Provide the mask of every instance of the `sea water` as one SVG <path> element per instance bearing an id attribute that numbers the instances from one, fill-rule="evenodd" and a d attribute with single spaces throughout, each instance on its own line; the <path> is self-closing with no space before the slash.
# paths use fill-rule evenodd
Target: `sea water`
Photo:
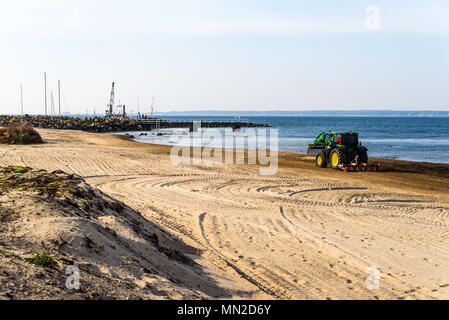
<path id="1" fill-rule="evenodd" d="M 347 131 L 351 129 L 359 134 L 359 140 L 368 148 L 370 157 L 375 157 L 438 163 L 449 163 L 449 117 L 368 117 L 346 116 L 332 117 L 324 116 L 308 117 L 244 117 L 251 122 L 269 124 L 278 130 L 278 150 L 292 152 L 306 152 L 307 144 L 311 143 L 323 131 Z M 210 144 L 209 145 L 217 147 L 217 142 L 224 143 L 224 141 L 213 141 L 209 139 L 202 139 L 199 133 L 191 133 L 186 129 L 177 129 L 165 130 L 158 131 L 165 135 L 157 135 L 157 131 L 149 132 L 145 135 L 139 136 L 140 132 L 128 132 L 136 137 L 136 141 L 148 143 L 168 145 L 187 145 L 192 141 L 194 146 Z M 164 117 L 164 119 L 175 120 L 184 120 L 189 119 L 197 120 L 206 119 L 211 117 L 197 117 L 193 116 L 183 117 Z M 249 129 L 242 128 L 241 132 L 234 132 L 233 136 L 246 136 Z M 219 128 L 220 132 L 224 135 L 225 129 Z M 223 117 L 223 120 L 229 120 L 229 117 Z M 215 115 L 214 119 L 221 119 Z"/>

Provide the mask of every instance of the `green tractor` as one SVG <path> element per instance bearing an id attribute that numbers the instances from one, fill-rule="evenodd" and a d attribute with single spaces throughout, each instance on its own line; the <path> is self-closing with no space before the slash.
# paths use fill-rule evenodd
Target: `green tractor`
<path id="1" fill-rule="evenodd" d="M 316 154 L 315 162 L 317 167 L 325 168 L 329 163 L 333 170 L 343 169 L 350 167 L 366 167 L 368 160 L 367 148 L 360 143 L 358 139 L 358 133 L 350 131 L 348 132 L 332 132 L 330 129 L 328 134 L 323 132 L 315 139 L 314 143 L 309 145 L 308 152 L 310 154 Z"/>

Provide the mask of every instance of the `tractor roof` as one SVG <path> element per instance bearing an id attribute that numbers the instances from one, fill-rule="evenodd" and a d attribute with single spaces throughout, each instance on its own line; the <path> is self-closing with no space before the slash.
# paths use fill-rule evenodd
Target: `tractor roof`
<path id="1" fill-rule="evenodd" d="M 328 133 L 334 135 L 341 134 L 339 135 L 345 134 L 343 135 L 348 135 L 359 134 L 356 132 L 349 131 L 347 132 L 330 132 Z"/>

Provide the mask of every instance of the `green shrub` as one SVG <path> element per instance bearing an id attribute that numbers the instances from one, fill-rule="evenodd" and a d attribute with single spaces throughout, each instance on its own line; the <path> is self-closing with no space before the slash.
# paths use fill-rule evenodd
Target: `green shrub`
<path id="1" fill-rule="evenodd" d="M 39 266 L 50 267 L 56 266 L 59 264 L 54 259 L 47 255 L 48 254 L 44 252 L 41 254 L 36 253 L 36 254 L 34 257 L 30 258 L 25 258 L 25 260 L 31 263 Z"/>
<path id="2" fill-rule="evenodd" d="M 20 167 L 16 169 L 15 168 L 15 173 L 25 173 L 29 171 L 25 168 Z"/>
<path id="3" fill-rule="evenodd" d="M 4 255 L 11 256 L 15 256 L 15 253 L 12 252 L 6 249 L 2 248 L 0 248 L 0 253 Z"/>

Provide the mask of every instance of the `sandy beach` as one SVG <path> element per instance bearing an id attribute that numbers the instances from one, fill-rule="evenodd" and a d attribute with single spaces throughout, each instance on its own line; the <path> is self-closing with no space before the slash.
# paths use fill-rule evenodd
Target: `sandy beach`
<path id="1" fill-rule="evenodd" d="M 449 299 L 449 165 L 430 164 L 380 159 L 384 172 L 348 173 L 316 168 L 312 157 L 300 154 L 280 153 L 278 174 L 270 176 L 260 176 L 258 165 L 173 165 L 169 159 L 170 147 L 144 144 L 106 134 L 38 129 L 46 144 L 26 146 L 0 146 L 0 166 L 16 165 L 51 171 L 59 170 L 82 177 L 90 185 L 142 214 L 141 226 L 155 229 L 166 238 L 165 244 L 174 246 L 195 263 L 182 265 L 154 252 L 148 254 L 158 276 L 137 274 L 118 256 L 98 261 L 98 271 L 108 276 L 112 275 L 107 263 L 113 264 L 115 272 L 137 285 L 143 298 L 245 299 Z M 115 221 L 97 218 L 109 228 L 116 229 L 126 241 L 144 242 Z M 379 289 L 367 289 L 367 267 L 379 268 Z M 56 234 L 61 231 L 54 228 L 45 232 Z"/>

